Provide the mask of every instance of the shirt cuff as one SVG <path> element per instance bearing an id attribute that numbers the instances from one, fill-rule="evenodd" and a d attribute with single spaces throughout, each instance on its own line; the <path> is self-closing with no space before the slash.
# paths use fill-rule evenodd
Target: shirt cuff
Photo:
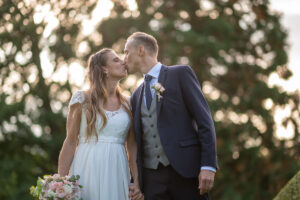
<path id="1" fill-rule="evenodd" d="M 216 169 L 212 167 L 207 166 L 203 166 L 202 168 L 201 166 L 201 170 L 209 170 L 214 172 L 215 173 L 216 173 Z"/>

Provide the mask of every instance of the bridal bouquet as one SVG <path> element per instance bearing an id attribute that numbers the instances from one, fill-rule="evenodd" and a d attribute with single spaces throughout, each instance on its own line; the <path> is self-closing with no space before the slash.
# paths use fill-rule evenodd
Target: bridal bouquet
<path id="1" fill-rule="evenodd" d="M 49 175 L 45 175 L 43 179 L 39 177 L 37 181 L 37 186 L 32 186 L 30 189 L 30 194 L 37 199 L 42 200 L 81 200 L 80 195 L 80 190 L 82 187 L 78 182 L 80 176 L 78 175 L 60 177 L 58 174 L 55 174 L 51 176 Z"/>

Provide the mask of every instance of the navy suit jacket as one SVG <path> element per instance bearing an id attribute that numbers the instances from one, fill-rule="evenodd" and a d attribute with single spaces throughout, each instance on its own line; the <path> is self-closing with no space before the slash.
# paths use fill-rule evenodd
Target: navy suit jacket
<path id="1" fill-rule="evenodd" d="M 188 178 L 196 177 L 199 175 L 201 166 L 209 166 L 218 169 L 216 149 L 216 138 L 214 125 L 208 105 L 201 90 L 200 85 L 192 69 L 188 66 L 162 66 L 158 80 L 165 89 L 159 102 L 156 96 L 157 106 L 157 125 L 159 134 L 163 148 L 169 160 L 172 167 L 182 176 Z M 141 120 L 141 103 L 143 103 L 144 84 L 141 84 L 134 92 L 130 99 L 132 108 L 135 135 L 137 144 L 137 161 L 139 176 L 139 182 L 142 189 L 142 169 L 143 143 L 142 139 L 143 131 Z"/>

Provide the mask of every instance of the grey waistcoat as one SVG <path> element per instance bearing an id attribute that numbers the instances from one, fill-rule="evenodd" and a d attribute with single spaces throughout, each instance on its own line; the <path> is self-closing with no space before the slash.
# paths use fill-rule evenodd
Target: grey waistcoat
<path id="1" fill-rule="evenodd" d="M 141 110 L 141 115 L 143 131 L 143 167 L 153 169 L 157 169 L 159 162 L 160 162 L 165 166 L 169 165 L 170 164 L 168 159 L 163 149 L 158 132 L 157 125 L 156 99 L 154 95 L 149 111 L 147 108 L 144 101 L 142 101 Z"/>

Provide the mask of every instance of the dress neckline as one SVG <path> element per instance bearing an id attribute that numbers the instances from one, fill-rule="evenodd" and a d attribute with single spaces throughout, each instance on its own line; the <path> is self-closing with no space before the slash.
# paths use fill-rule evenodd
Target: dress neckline
<path id="1" fill-rule="evenodd" d="M 122 107 L 122 104 L 119 109 L 111 111 L 109 110 L 104 109 L 105 112 L 112 113 L 120 111 Z"/>

